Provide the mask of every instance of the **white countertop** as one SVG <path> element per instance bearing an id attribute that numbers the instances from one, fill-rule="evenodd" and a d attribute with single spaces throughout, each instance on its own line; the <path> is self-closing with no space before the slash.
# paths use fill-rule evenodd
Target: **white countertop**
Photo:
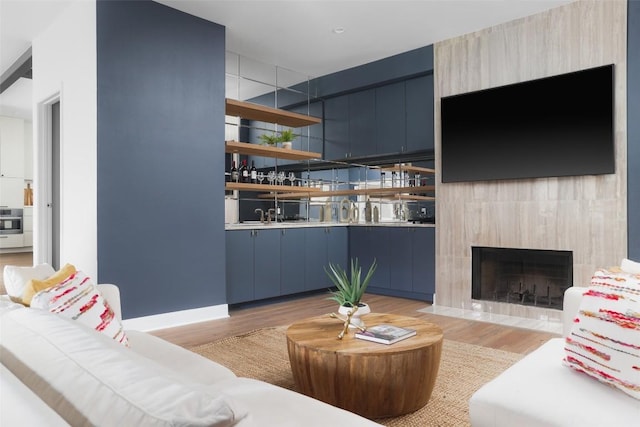
<path id="1" fill-rule="evenodd" d="M 266 224 L 256 221 L 248 221 L 243 223 L 225 224 L 225 230 L 267 229 L 274 228 L 278 229 L 287 228 L 299 228 L 322 227 L 343 227 L 347 226 L 378 227 L 435 227 L 435 224 L 423 224 L 408 222 L 397 222 L 363 223 L 365 222 L 355 223 L 323 222 L 316 221 L 282 222 Z"/>

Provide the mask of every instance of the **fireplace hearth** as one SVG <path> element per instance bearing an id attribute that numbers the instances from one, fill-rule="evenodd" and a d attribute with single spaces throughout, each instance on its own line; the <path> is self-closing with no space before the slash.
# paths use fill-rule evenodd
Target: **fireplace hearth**
<path id="1" fill-rule="evenodd" d="M 562 310 L 564 291 L 573 284 L 573 255 L 571 251 L 502 248 L 488 247 L 472 247 L 472 298 L 476 300 L 492 301 Z"/>

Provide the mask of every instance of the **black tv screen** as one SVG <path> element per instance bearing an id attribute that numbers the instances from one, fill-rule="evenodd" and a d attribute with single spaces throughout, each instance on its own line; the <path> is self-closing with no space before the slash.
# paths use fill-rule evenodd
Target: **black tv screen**
<path id="1" fill-rule="evenodd" d="M 614 65 L 608 65 L 561 75 L 441 98 L 441 178 L 443 183 L 456 182 L 609 174 L 615 172 L 614 143 Z"/>

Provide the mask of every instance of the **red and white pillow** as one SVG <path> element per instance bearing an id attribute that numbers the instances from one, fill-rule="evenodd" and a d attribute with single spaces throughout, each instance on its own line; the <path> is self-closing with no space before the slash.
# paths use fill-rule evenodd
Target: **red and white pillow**
<path id="1" fill-rule="evenodd" d="M 110 337 L 128 347 L 128 341 L 120 321 L 116 318 L 113 310 L 89 277 L 81 271 L 76 271 L 58 284 L 37 293 L 31 300 L 31 307 L 45 310 L 73 319 Z"/>
<path id="2" fill-rule="evenodd" d="M 590 287 L 586 288 L 579 310 L 574 320 L 574 325 L 571 332 L 566 338 L 564 363 L 568 366 L 615 387 L 636 399 L 640 399 L 640 274 L 605 270 L 597 270 L 592 278 Z"/>

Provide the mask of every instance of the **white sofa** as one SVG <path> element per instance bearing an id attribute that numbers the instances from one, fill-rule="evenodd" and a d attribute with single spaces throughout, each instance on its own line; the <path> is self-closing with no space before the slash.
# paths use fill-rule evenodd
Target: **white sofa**
<path id="1" fill-rule="evenodd" d="M 131 330 L 126 331 L 130 347 L 125 347 L 103 335 L 66 318 L 36 309 L 18 308 L 5 300 L 0 307 L 0 426 L 5 427 L 31 425 L 61 426 L 66 425 L 163 425 L 194 426 L 199 425 L 278 426 L 372 426 L 379 425 L 367 419 L 300 394 L 260 381 L 238 377 L 225 367 L 189 351 L 146 333 Z M 118 288 L 113 285 L 99 285 L 100 290 L 120 318 L 120 298 Z"/>
<path id="2" fill-rule="evenodd" d="M 616 426 L 623 427 L 640 426 L 640 401 L 635 399 L 584 374 L 576 372 L 562 364 L 564 353 L 564 337 L 550 340 L 509 368 L 496 378 L 482 387 L 471 397 L 469 405 L 471 422 L 473 427 L 525 427 L 574 426 L 589 427 Z M 584 288 L 572 287 L 565 292 L 563 311 L 563 336 L 570 332 L 574 317 L 579 308 Z"/>

